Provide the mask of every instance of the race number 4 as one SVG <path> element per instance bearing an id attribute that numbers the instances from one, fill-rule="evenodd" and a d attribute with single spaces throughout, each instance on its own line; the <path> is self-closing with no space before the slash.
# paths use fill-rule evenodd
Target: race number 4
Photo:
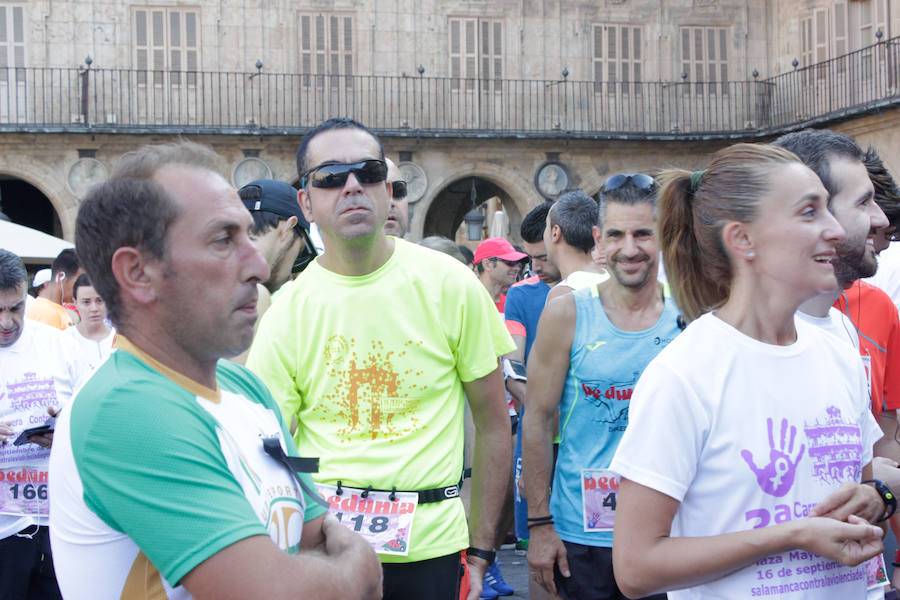
<path id="1" fill-rule="evenodd" d="M 585 532 L 594 532 L 613 531 L 619 485 L 619 481 L 615 474 L 606 469 L 583 469 L 581 481 L 583 509 L 583 528 Z"/>

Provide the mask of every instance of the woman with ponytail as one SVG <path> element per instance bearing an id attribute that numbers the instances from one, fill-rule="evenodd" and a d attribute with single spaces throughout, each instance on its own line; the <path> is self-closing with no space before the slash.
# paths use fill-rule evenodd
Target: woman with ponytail
<path id="1" fill-rule="evenodd" d="M 644 371 L 631 398 L 629 425 L 610 468 L 620 476 L 613 547 L 615 579 L 629 598 L 670 590 L 669 599 L 772 597 L 840 600 L 866 597 L 866 570 L 858 564 L 881 552 L 882 529 L 874 525 L 892 512 L 874 485 L 859 483 L 871 478 L 872 446 L 881 433 L 868 408 L 865 373 L 855 350 L 831 335 L 793 317 L 801 302 L 836 285 L 831 261 L 844 232 L 828 210 L 828 195 L 818 177 L 788 150 L 760 144 L 737 144 L 718 152 L 705 172 L 669 171 L 660 175 L 659 234 L 665 268 L 674 297 L 689 325 Z"/>

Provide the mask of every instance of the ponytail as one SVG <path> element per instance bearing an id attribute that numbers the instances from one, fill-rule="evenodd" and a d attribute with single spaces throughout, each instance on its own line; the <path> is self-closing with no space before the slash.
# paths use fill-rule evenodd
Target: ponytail
<path id="1" fill-rule="evenodd" d="M 686 320 L 690 321 L 724 304 L 730 293 L 733 275 L 731 260 L 722 239 L 722 229 L 728 221 L 750 223 L 756 219 L 761 198 L 769 191 L 773 166 L 801 161 L 794 153 L 770 145 L 740 143 L 716 152 L 708 170 L 693 172 L 675 169 L 662 172 L 658 178 L 662 185 L 659 197 L 659 235 L 664 265 L 674 299 Z"/>
<path id="2" fill-rule="evenodd" d="M 719 269 L 710 268 L 708 255 L 701 246 L 695 231 L 694 196 L 701 175 L 678 169 L 664 171 L 657 177 L 662 186 L 659 198 L 659 235 L 665 272 L 676 303 L 686 320 L 691 321 L 725 301 L 729 288 L 720 284 L 730 280 L 730 264 L 718 265 Z M 715 277 L 711 273 L 720 270 L 723 265 L 727 271 L 727 278 Z"/>

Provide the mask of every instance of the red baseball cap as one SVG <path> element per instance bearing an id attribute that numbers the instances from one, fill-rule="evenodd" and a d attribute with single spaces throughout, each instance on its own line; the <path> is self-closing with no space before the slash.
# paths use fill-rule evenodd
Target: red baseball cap
<path id="1" fill-rule="evenodd" d="M 503 238 L 488 238 L 481 242 L 477 247 L 474 254 L 473 264 L 477 264 L 486 259 L 493 258 L 498 258 L 502 260 L 517 262 L 529 256 L 524 253 L 516 251 L 509 241 Z"/>

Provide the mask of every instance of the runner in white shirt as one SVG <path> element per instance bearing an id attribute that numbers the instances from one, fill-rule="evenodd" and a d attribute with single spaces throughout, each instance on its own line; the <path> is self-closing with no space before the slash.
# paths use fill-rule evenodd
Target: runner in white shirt
<path id="1" fill-rule="evenodd" d="M 801 302 L 836 285 L 831 260 L 844 233 L 827 208 L 828 195 L 819 179 L 790 152 L 768 145 L 740 144 L 718 151 L 707 171 L 662 173 L 659 222 L 661 245 L 673 294 L 686 319 L 694 321 L 644 370 L 631 399 L 630 422 L 610 468 L 621 477 L 613 550 L 616 580 L 630 598 L 666 590 L 672 600 L 769 596 L 803 600 L 865 598 L 867 577 L 861 563 L 881 552 L 883 530 L 876 525 L 891 511 L 874 485 L 859 482 L 871 479 L 872 448 L 881 433 L 869 410 L 864 370 L 851 346 L 793 316 Z"/>
<path id="2" fill-rule="evenodd" d="M 79 362 L 76 347 L 64 332 L 38 321 L 24 318 L 27 283 L 27 273 L 19 256 L 0 248 L 0 598 L 60 598 L 52 563 L 48 530 L 48 460 L 53 433 L 29 437 L 25 443 L 15 443 L 25 430 L 39 426 L 68 403 L 75 390 L 87 374 L 87 368 Z"/>

